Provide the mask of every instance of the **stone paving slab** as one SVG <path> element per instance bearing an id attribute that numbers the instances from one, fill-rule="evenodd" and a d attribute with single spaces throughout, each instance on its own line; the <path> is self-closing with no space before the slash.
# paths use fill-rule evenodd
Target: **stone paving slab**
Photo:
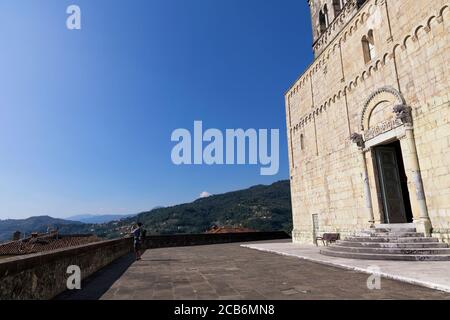
<path id="1" fill-rule="evenodd" d="M 282 242 L 242 244 L 242 247 L 280 255 L 299 258 L 303 260 L 319 263 L 323 265 L 332 266 L 355 271 L 371 274 L 373 273 L 373 267 L 378 267 L 380 271 L 380 275 L 386 278 L 404 282 L 450 293 L 450 261 L 429 261 L 425 262 L 366 260 L 361 260 L 324 256 L 319 253 L 320 248 L 312 245 L 300 245 L 289 242 L 282 241 Z"/>
<path id="2" fill-rule="evenodd" d="M 134 262 L 110 287 L 100 299 L 109 300 L 231 300 L 329 300 L 341 299 L 368 300 L 399 299 L 450 299 L 450 294 L 443 292 L 388 279 L 383 280 L 381 290 L 368 290 L 367 285 L 367 274 L 301 260 L 296 257 L 282 256 L 241 247 L 242 243 L 204 246 L 152 249 L 145 252 L 142 261 Z M 267 246 L 264 248 L 273 250 L 275 244 L 254 243 L 249 246 Z M 276 243 L 278 250 L 288 245 L 284 243 Z M 89 285 L 82 290 L 89 293 Z"/>

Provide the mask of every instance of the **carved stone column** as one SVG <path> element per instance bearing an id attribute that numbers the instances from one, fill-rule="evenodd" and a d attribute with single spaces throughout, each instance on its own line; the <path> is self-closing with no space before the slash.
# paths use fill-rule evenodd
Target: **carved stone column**
<path id="1" fill-rule="evenodd" d="M 411 112 L 411 108 L 404 105 L 397 105 L 394 109 L 397 119 L 401 120 L 404 125 L 405 131 L 405 137 L 407 149 L 401 152 L 407 152 L 406 156 L 408 159 L 408 169 L 411 173 L 412 178 L 415 189 L 415 196 L 419 211 L 419 218 L 414 217 L 414 221 L 417 231 L 425 234 L 426 237 L 431 237 L 432 226 L 428 211 L 423 184 L 420 168 L 416 145 L 414 134 L 413 124 Z"/>
<path id="2" fill-rule="evenodd" d="M 420 214 L 419 219 L 414 218 L 414 222 L 416 226 L 418 232 L 424 233 L 426 237 L 431 237 L 432 226 L 427 207 L 424 189 L 422 179 L 419 163 L 416 146 L 413 128 L 409 125 L 406 129 L 406 140 L 408 147 L 410 155 L 410 163 L 409 163 L 413 181 L 416 190 L 415 195 L 419 210 Z"/>
<path id="3" fill-rule="evenodd" d="M 366 161 L 365 157 L 364 146 L 364 140 L 361 134 L 354 133 L 351 137 L 352 142 L 356 144 L 358 148 L 360 156 L 360 165 L 362 169 L 362 175 L 364 187 L 364 194 L 366 210 L 369 217 L 370 228 L 375 228 L 375 220 L 373 210 L 371 192 L 369 182 L 368 170 Z"/>

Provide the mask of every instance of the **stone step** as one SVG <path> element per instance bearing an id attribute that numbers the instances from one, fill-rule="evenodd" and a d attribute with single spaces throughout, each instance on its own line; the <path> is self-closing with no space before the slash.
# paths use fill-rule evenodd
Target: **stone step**
<path id="1" fill-rule="evenodd" d="M 380 229 L 394 230 L 413 229 L 414 229 L 415 231 L 416 227 L 414 223 L 406 223 L 404 224 L 379 224 L 375 225 L 375 228 Z"/>
<path id="2" fill-rule="evenodd" d="M 366 230 L 364 231 L 373 232 L 371 231 L 387 233 L 388 232 L 416 232 L 416 228 L 401 228 L 403 229 L 397 228 L 393 228 L 395 229 L 389 228 L 374 228 L 376 229 Z"/>
<path id="3" fill-rule="evenodd" d="M 323 249 L 319 252 L 324 255 L 329 256 L 344 258 L 352 259 L 375 260 L 383 260 L 406 261 L 450 261 L 450 254 L 446 255 L 425 255 L 403 254 L 386 254 L 364 253 L 342 252 L 338 252 L 327 249 Z"/>
<path id="4" fill-rule="evenodd" d="M 385 242 L 398 243 L 419 242 L 438 242 L 440 241 L 436 238 L 414 237 L 354 237 L 350 236 L 345 239 L 346 241 L 351 242 Z"/>
<path id="5" fill-rule="evenodd" d="M 448 245 L 440 242 L 437 238 L 426 238 L 423 233 L 416 232 L 415 224 L 398 224 L 396 225 L 379 225 L 372 229 L 359 232 L 342 240 L 338 241 L 334 244 L 319 251 L 321 254 L 336 257 L 354 259 L 377 260 L 419 261 L 450 261 L 450 249 Z"/>
<path id="6" fill-rule="evenodd" d="M 392 242 L 352 242 L 340 240 L 335 243 L 339 246 L 357 247 L 361 247 L 384 248 L 448 248 L 448 245 L 446 243 L 434 242 L 408 242 L 404 243 Z"/>
<path id="7" fill-rule="evenodd" d="M 370 233 L 362 232 L 361 233 L 357 233 L 353 236 L 368 237 L 424 237 L 424 233 L 410 232 L 387 232 L 389 233 L 374 232 Z"/>
<path id="8" fill-rule="evenodd" d="M 360 247 L 336 246 L 331 246 L 326 249 L 336 252 L 364 253 L 371 254 L 392 254 L 415 255 L 450 255 L 450 248 L 382 248 Z"/>

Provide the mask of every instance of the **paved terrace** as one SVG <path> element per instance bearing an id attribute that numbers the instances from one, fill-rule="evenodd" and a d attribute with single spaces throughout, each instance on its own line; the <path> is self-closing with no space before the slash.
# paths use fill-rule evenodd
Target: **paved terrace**
<path id="1" fill-rule="evenodd" d="M 134 262 L 130 255 L 120 259 L 104 269 L 96 273 L 83 284 L 84 290 L 73 293 L 65 292 L 57 299 L 102 299 L 106 300 L 123 299 L 127 300 L 168 299 L 208 300 L 215 299 L 275 299 L 292 300 L 315 299 L 450 299 L 450 294 L 389 279 L 382 279 L 381 283 L 382 289 L 372 291 L 367 288 L 368 275 L 354 271 L 324 265 L 287 256 L 282 256 L 241 247 L 241 243 L 203 246 L 166 248 L 147 250 L 142 261 Z"/>
<path id="2" fill-rule="evenodd" d="M 385 277 L 391 279 L 440 290 L 450 294 L 450 261 L 400 261 L 378 260 L 367 260 L 351 259 L 327 256 L 320 254 L 320 248 L 312 245 L 301 245 L 290 242 L 259 242 L 261 243 L 245 244 L 241 245 L 244 247 L 266 252 L 293 257 L 322 264 L 370 274 L 374 272 L 373 267 L 378 268 L 380 274 Z"/>

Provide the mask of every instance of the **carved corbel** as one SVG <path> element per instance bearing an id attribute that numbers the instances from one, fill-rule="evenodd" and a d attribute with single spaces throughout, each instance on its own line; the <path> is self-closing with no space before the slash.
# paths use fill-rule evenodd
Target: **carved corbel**
<path id="1" fill-rule="evenodd" d="M 365 142 L 362 135 L 357 133 L 353 133 L 350 138 L 350 140 L 354 143 L 360 148 L 364 148 L 365 146 Z"/>
<path id="2" fill-rule="evenodd" d="M 393 109 L 393 111 L 396 117 L 396 120 L 400 120 L 403 124 L 412 124 L 412 111 L 411 107 L 407 106 L 403 104 L 399 104 L 401 105 L 396 105 Z"/>

